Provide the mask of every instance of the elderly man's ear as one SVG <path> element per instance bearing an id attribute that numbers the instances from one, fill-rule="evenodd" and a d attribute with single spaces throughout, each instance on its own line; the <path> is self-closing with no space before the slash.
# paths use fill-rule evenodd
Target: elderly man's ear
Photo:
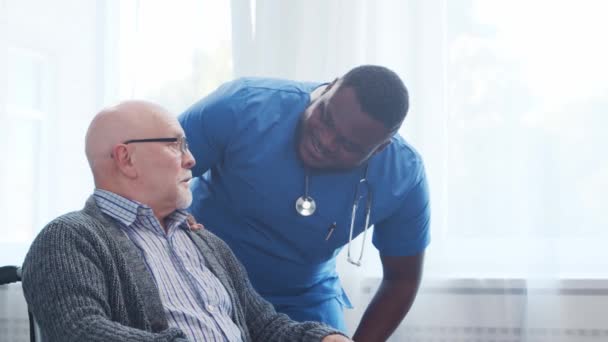
<path id="1" fill-rule="evenodd" d="M 137 178 L 137 170 L 133 162 L 133 155 L 129 151 L 126 145 L 122 144 L 114 146 L 112 153 L 112 157 L 117 167 L 126 177 L 131 178 Z"/>

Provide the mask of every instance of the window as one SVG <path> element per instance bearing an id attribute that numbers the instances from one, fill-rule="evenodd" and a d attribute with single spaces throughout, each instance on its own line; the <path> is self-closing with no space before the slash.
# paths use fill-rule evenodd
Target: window
<path id="1" fill-rule="evenodd" d="M 0 145 L 3 149 L 3 162 L 0 168 L 0 216 L 4 218 L 4 222 L 0 228 L 0 235 L 4 243 L 28 243 L 36 232 L 32 229 L 37 223 L 37 215 L 42 204 L 38 195 L 40 181 L 43 176 L 39 173 L 40 167 L 41 137 L 46 119 L 46 108 L 44 100 L 47 91 L 46 78 L 48 73 L 46 60 L 44 56 L 22 49 L 8 48 L 6 64 L 7 81 L 6 112 L 0 118 L 0 127 L 3 127 L 3 132 L 0 136 Z"/>
<path id="2" fill-rule="evenodd" d="M 608 117 L 605 112 L 608 107 L 608 66 L 608 47 L 604 42 L 608 25 L 603 17 L 608 5 L 600 1 L 564 2 L 524 1 L 446 1 L 446 17 L 444 33 L 446 108 L 441 119 L 445 129 L 445 163 L 442 172 L 446 180 L 440 199 L 448 205 L 436 215 L 434 223 L 445 222 L 444 230 L 435 234 L 442 255 L 440 272 L 505 276 L 546 275 L 565 277 L 606 277 L 608 273 L 601 265 L 606 256 L 600 241 L 608 237 L 608 161 L 603 151 L 608 145 L 608 138 L 604 131 L 608 124 Z"/>
<path id="3" fill-rule="evenodd" d="M 0 167 L 0 213 L 5 220 L 0 229 L 0 264 L 21 264 L 34 236 L 52 219 L 67 212 L 80 209 L 94 188 L 93 180 L 84 153 L 84 136 L 91 119 L 101 108 L 129 98 L 145 99 L 157 102 L 178 114 L 232 76 L 230 1 L 184 0 L 173 2 L 154 0 L 125 0 L 87 1 L 58 0 L 53 2 L 27 1 L 0 1 L 0 125 L 3 129 L 0 139 L 0 147 L 3 152 Z"/>

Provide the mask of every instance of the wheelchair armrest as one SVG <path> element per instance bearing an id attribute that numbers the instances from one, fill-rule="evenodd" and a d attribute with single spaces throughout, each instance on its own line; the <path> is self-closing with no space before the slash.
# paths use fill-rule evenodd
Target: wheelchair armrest
<path id="1" fill-rule="evenodd" d="M 4 266 L 0 267 L 0 285 L 3 285 L 21 281 L 21 268 L 20 268 L 16 266 Z"/>

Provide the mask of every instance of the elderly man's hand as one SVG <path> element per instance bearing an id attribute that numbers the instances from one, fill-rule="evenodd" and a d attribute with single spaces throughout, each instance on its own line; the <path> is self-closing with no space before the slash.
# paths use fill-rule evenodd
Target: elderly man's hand
<path id="1" fill-rule="evenodd" d="M 323 338 L 321 342 L 352 342 L 352 340 L 342 335 L 336 334 L 331 334 L 333 335 L 329 335 Z"/>

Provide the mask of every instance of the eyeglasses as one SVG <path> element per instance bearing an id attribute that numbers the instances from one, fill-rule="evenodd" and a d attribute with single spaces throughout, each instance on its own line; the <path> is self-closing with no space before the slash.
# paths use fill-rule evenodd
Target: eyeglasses
<path id="1" fill-rule="evenodd" d="M 158 142 L 164 142 L 173 143 L 177 142 L 179 144 L 179 148 L 182 153 L 185 154 L 189 151 L 189 148 L 188 143 L 186 137 L 176 137 L 172 138 L 158 138 L 138 139 L 134 139 L 128 140 L 123 142 L 123 144 L 137 143 Z"/>
<path id="2" fill-rule="evenodd" d="M 365 178 L 361 179 L 357 185 L 354 199 L 353 204 L 350 227 L 349 240 L 347 250 L 347 261 L 352 264 L 357 266 L 361 266 L 361 262 L 363 255 L 366 242 L 366 236 L 369 226 L 372 198 L 371 186 L 369 184 L 365 175 Z M 353 236 L 354 225 L 357 209 L 360 201 L 363 196 L 359 193 L 360 185 L 363 185 L 367 193 L 366 207 L 365 224 L 364 228 L 363 233 L 362 243 L 360 253 L 358 259 L 356 260 L 351 257 L 351 244 Z M 367 169 L 366 174 L 367 176 Z"/>

